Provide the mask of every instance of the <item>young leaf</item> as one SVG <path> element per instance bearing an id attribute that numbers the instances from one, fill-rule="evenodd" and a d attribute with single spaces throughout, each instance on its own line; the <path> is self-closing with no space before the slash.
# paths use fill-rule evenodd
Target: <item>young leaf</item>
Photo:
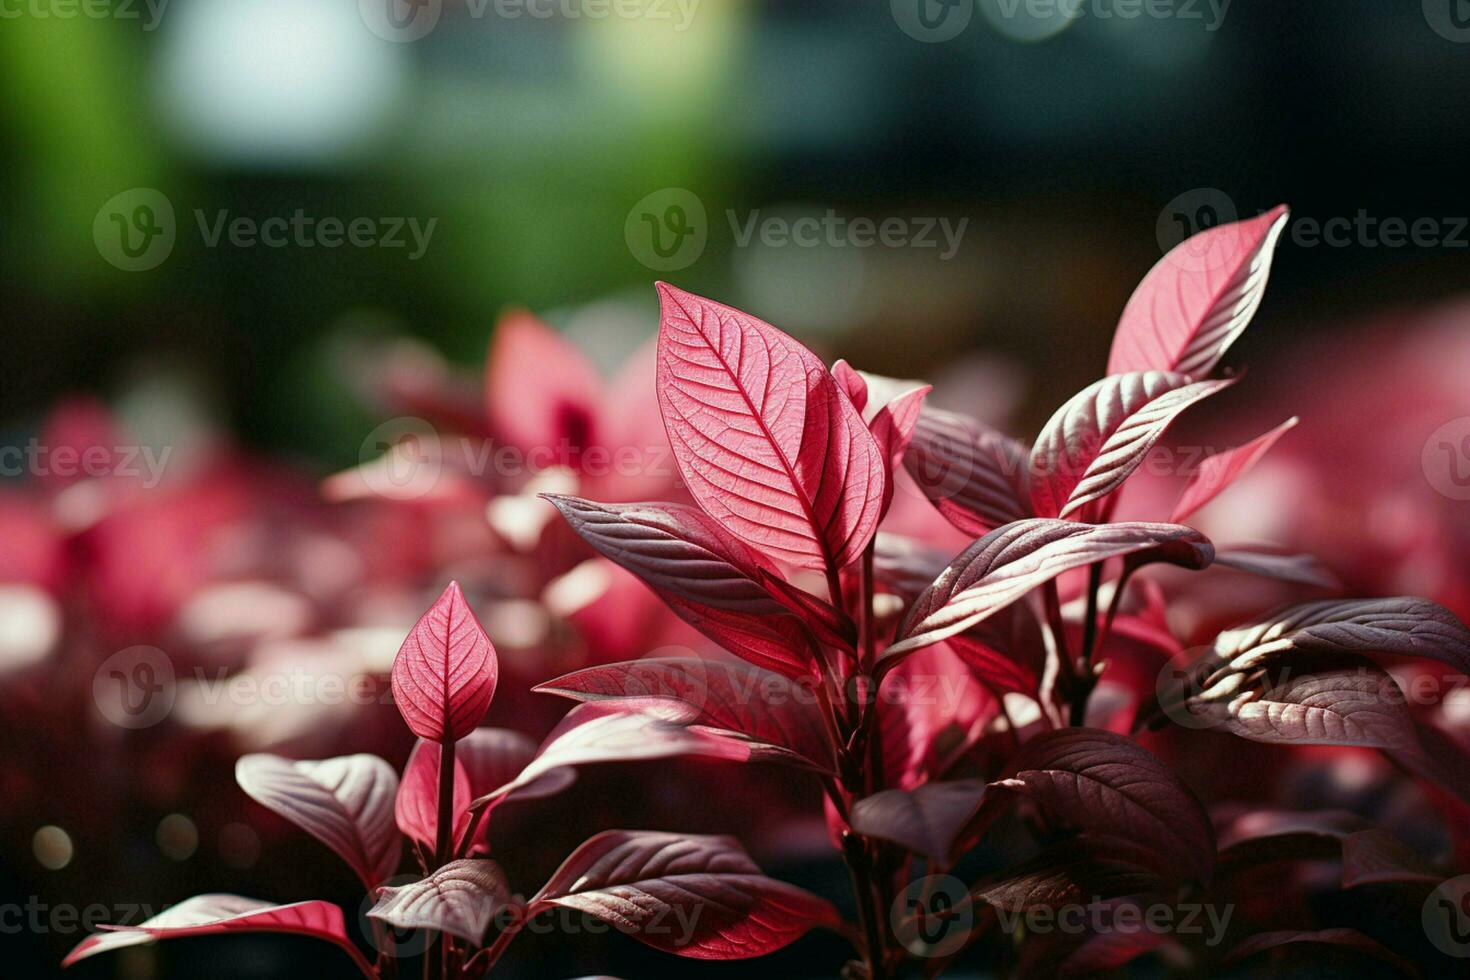
<path id="1" fill-rule="evenodd" d="M 394 812 L 398 828 L 403 834 L 421 845 L 427 854 L 433 852 L 437 843 L 439 778 L 442 744 L 420 739 L 415 745 L 406 765 L 395 803 Z M 458 838 L 467 820 L 466 812 L 471 796 L 470 784 L 463 766 L 456 757 L 452 794 L 454 838 Z"/>
<path id="2" fill-rule="evenodd" d="M 667 432 L 682 475 L 697 503 L 726 529 L 767 554 L 807 568 L 844 567 L 859 556 L 876 530 L 884 492 L 883 454 L 852 403 L 823 364 L 811 352 L 770 325 L 731 308 L 661 283 L 658 393 Z"/>
<path id="3" fill-rule="evenodd" d="M 689 724 L 746 740 L 759 755 L 767 755 L 830 772 L 834 753 L 815 710 L 812 692 L 779 675 L 746 666 L 688 658 L 653 658 L 581 669 L 534 688 L 537 692 L 555 694 L 586 702 L 614 702 L 629 708 L 655 707 L 672 700 L 693 709 Z"/>
<path id="4" fill-rule="evenodd" d="M 901 382 L 894 379 L 868 376 L 854 370 L 843 360 L 833 365 L 833 373 L 863 418 L 880 449 L 885 463 L 885 478 L 881 514 L 887 514 L 896 485 L 896 471 L 903 461 L 913 436 L 926 397 L 933 386 Z"/>
<path id="5" fill-rule="evenodd" d="M 1176 371 L 1196 378 L 1207 376 L 1224 353 L 1245 329 L 1259 306 L 1265 290 L 1275 245 L 1287 222 L 1289 213 L 1284 205 L 1255 218 L 1211 228 L 1181 243 L 1164 256 L 1143 279 L 1126 305 L 1116 330 L 1108 365 L 1109 375 L 1149 370 Z"/>
<path id="6" fill-rule="evenodd" d="M 1007 523 L 1033 516 L 1024 487 L 1028 463 L 1028 447 L 967 416 L 926 406 L 921 413 L 904 460 L 905 468 L 923 493 L 948 521 L 965 533 L 979 536 Z"/>
<path id="7" fill-rule="evenodd" d="M 952 862 L 954 845 L 960 833 L 975 814 L 987 789 L 985 780 L 973 780 L 928 783 L 910 791 L 886 790 L 857 801 L 852 808 L 852 829 L 865 836 L 879 838 L 897 843 L 916 854 L 928 857 L 947 868 Z"/>
<path id="8" fill-rule="evenodd" d="M 376 973 L 347 935 L 343 914 L 337 906 L 325 901 L 309 901 L 280 905 L 228 894 L 205 894 L 188 899 L 135 926 L 119 927 L 90 936 L 75 947 L 63 961 L 62 966 L 69 966 L 99 953 L 126 947 L 152 943 L 156 940 L 237 932 L 266 932 L 304 935 L 334 943 L 348 954 L 364 976 L 372 980 Z"/>
<path id="9" fill-rule="evenodd" d="M 499 439 L 525 451 L 567 448 L 574 452 L 605 443 L 606 434 L 597 430 L 608 421 L 599 410 L 606 400 L 605 385 L 596 367 L 578 347 L 527 310 L 509 310 L 497 320 L 486 364 L 486 405 L 491 428 Z"/>
<path id="10" fill-rule="evenodd" d="M 236 781 L 250 797 L 317 838 L 344 859 L 369 890 L 395 873 L 403 846 L 394 826 L 393 807 L 399 779 L 387 762 L 373 755 L 360 754 L 321 761 L 293 761 L 268 754 L 250 754 L 237 760 Z"/>
<path id="11" fill-rule="evenodd" d="M 1299 420 L 1293 417 L 1270 431 L 1241 446 L 1208 457 L 1201 462 L 1182 492 L 1170 519 L 1174 523 L 1179 523 L 1211 501 L 1216 496 L 1255 466 L 1284 434 L 1298 424 Z"/>
<path id="12" fill-rule="evenodd" d="M 436 742 L 461 739 L 476 727 L 492 700 L 498 676 L 498 662 L 492 644 L 469 607 L 457 582 L 453 582 L 415 625 L 398 652 L 392 665 L 391 686 L 394 699 L 409 728 L 420 738 Z"/>
<path id="13" fill-rule="evenodd" d="M 682 618 L 743 659 L 792 677 L 813 673 L 810 645 L 799 621 L 761 584 L 767 574 L 775 578 L 775 567 L 700 511 L 675 504 L 601 504 L 562 495 L 546 495 L 580 536 L 604 556 L 642 579 Z"/>
<path id="14" fill-rule="evenodd" d="M 1196 569 L 1208 565 L 1214 551 L 1207 540 L 1195 530 L 1179 525 L 1140 523 L 1093 525 L 1057 520 L 1031 519 L 1004 526 L 980 539 L 959 555 L 932 585 L 914 601 L 883 659 L 887 662 L 910 651 L 961 633 L 1063 572 L 1115 557 L 1130 556 L 1136 561 L 1163 561 Z"/>
<path id="15" fill-rule="evenodd" d="M 831 904 L 805 891 L 764 876 L 734 838 L 653 832 L 609 831 L 591 838 L 571 855 L 531 903 L 531 914 L 554 905 L 589 914 L 657 949 L 686 957 L 710 960 L 734 960 L 760 956 L 786 946 L 816 926 L 838 927 L 839 917 Z"/>
<path id="16" fill-rule="evenodd" d="M 1142 371 L 1108 376 L 1080 392 L 1061 407 L 1046 424 L 1031 451 L 1029 463 L 1030 497 L 1033 512 L 1040 517 L 1065 517 L 1118 489 L 1139 465 L 1176 416 L 1192 404 L 1234 383 L 1235 379 L 1194 382 L 1185 374 L 1159 371 Z"/>
<path id="17" fill-rule="evenodd" d="M 479 947 L 494 916 L 511 903 L 510 890 L 504 873 L 496 862 L 484 859 L 463 859 L 451 862 L 420 881 L 401 886 L 381 889 L 376 903 L 366 915 L 396 929 L 407 930 L 428 929 L 448 934 Z"/>
<path id="18" fill-rule="evenodd" d="M 557 769 L 591 764 L 652 760 L 680 756 L 695 756 L 745 762 L 751 757 L 750 747 L 736 740 L 686 728 L 694 714 L 691 708 L 671 704 L 643 711 L 624 710 L 615 705 L 584 704 L 574 707 L 544 741 L 535 759 L 510 783 L 471 802 L 471 809 L 479 809 L 513 793 L 523 794 L 530 786 Z"/>
<path id="19" fill-rule="evenodd" d="M 1215 852 L 1214 830 L 1201 803 L 1168 767 L 1132 740 L 1109 732 L 1089 729 L 1058 729 L 1040 735 L 1026 743 L 1011 765 L 1011 775 L 994 786 L 1029 799 L 1056 823 L 1119 839 L 1148 842 L 1150 858 L 1142 862 L 1171 878 L 1208 882 Z M 993 812 L 981 816 L 982 824 L 993 816 Z"/>

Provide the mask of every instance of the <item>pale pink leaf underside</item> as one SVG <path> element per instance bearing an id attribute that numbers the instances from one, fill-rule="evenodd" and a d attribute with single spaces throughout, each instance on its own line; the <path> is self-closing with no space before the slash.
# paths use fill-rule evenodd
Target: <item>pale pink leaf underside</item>
<path id="1" fill-rule="evenodd" d="M 1066 517 L 1117 489 L 1136 469 L 1173 420 L 1190 405 L 1234 383 L 1234 379 L 1194 382 L 1183 373 L 1144 371 L 1109 376 L 1084 389 L 1062 406 L 1046 424 L 1032 449 L 1029 466 L 1031 504 L 1038 517 Z"/>
<path id="2" fill-rule="evenodd" d="M 377 903 L 367 913 L 368 917 L 402 930 L 428 929 L 449 934 L 473 944 L 480 944 L 494 916 L 511 902 L 510 890 L 504 873 L 495 862 L 484 859 L 463 859 L 449 863 L 420 881 L 401 886 L 381 889 Z"/>
<path id="3" fill-rule="evenodd" d="M 321 761 L 294 761 L 268 754 L 254 754 L 241 757 L 236 764 L 236 781 L 249 796 L 320 840 L 347 862 L 369 889 L 396 872 L 402 843 L 394 826 L 393 807 L 399 779 L 387 762 L 373 755 L 360 754 Z"/>

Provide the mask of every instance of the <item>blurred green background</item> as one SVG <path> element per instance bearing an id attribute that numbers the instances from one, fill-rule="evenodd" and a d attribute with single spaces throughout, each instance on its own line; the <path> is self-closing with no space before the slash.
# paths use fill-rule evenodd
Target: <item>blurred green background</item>
<path id="1" fill-rule="evenodd" d="M 143 377 L 164 376 L 205 403 L 249 445 L 294 454 L 322 468 L 354 463 L 370 417 L 345 392 L 342 365 L 354 337 L 416 334 L 468 367 L 480 364 L 497 313 L 509 303 L 533 307 L 613 361 L 656 322 L 651 281 L 662 277 L 760 314 L 831 354 L 892 375 L 934 375 L 976 349 L 1021 369 L 999 398 L 1034 416 L 1101 372 L 1112 324 L 1133 286 L 1167 246 L 1172 211 L 1203 223 L 1220 195 L 1242 218 L 1286 200 L 1301 217 L 1445 218 L 1464 213 L 1470 56 L 1460 2 L 1297 4 L 1179 0 L 1128 17 L 1129 0 L 1047 3 L 989 0 L 949 8 L 921 0 L 927 16 L 965 19 L 955 36 L 927 43 L 914 36 L 918 0 L 802 2 L 795 0 L 531 0 L 418 0 L 177 0 L 173 3 L 6 0 L 0 13 L 0 155 L 7 176 L 0 200 L 5 371 L 0 419 L 28 428 L 60 394 L 82 388 L 116 396 Z M 1235 356 L 1248 364 L 1311 325 L 1329 329 L 1346 314 L 1453 294 L 1470 285 L 1463 231 L 1460 245 L 1300 247 L 1284 239 L 1267 308 Z M 958 252 L 946 260 L 942 248 L 740 245 L 737 231 L 750 218 L 827 213 L 849 217 L 967 220 Z M 300 213 L 315 219 L 413 219 L 434 229 L 421 258 L 409 248 L 210 245 L 199 223 Z M 176 213 L 176 244 L 156 268 L 127 272 L 109 263 L 93 234 L 110 200 L 137 187 L 160 191 Z M 642 263 L 630 237 L 640 202 L 669 187 L 691 192 L 705 209 L 707 247 L 685 267 L 662 272 Z M 379 22 L 388 13 L 436 19 L 424 36 L 408 41 Z"/>

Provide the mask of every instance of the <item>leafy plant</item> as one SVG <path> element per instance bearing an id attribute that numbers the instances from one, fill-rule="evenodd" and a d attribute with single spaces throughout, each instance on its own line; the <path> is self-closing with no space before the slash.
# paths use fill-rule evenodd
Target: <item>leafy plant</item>
<path id="1" fill-rule="evenodd" d="M 1307 557 L 1240 545 L 1218 546 L 1183 522 L 1251 468 L 1295 422 L 1202 461 L 1163 521 L 1113 520 L 1122 493 L 1177 416 L 1239 380 L 1214 373 L 1260 306 L 1285 208 L 1209 230 L 1174 249 L 1145 277 L 1120 319 L 1106 376 L 1062 405 L 1029 446 L 972 419 L 924 405 L 929 387 L 825 364 L 792 338 L 748 314 L 661 283 L 656 392 L 673 455 L 693 503 L 602 503 L 564 494 L 545 495 L 586 544 L 636 577 L 732 659 L 661 657 L 589 667 L 536 688 L 579 702 L 538 750 L 514 733 L 476 727 L 495 694 L 495 650 L 453 584 L 412 631 L 393 666 L 394 698 L 419 743 L 401 779 L 367 755 L 309 763 L 247 756 L 237 773 L 245 792 L 329 844 L 379 896 L 371 914 L 383 954 L 370 964 L 346 935 L 339 910 L 320 901 L 273 907 L 230 896 L 200 896 L 138 927 L 89 938 L 68 959 L 163 937 L 247 929 L 307 933 L 339 944 L 369 977 L 392 975 L 394 930 L 433 930 L 441 977 L 483 976 L 530 916 L 561 906 L 611 922 L 653 947 L 693 958 L 732 959 L 769 953 L 821 925 L 847 936 L 856 950 L 846 976 L 879 980 L 915 970 L 932 977 L 985 941 L 997 957 L 1014 947 L 1026 972 L 1071 975 L 1114 969 L 1168 944 L 1197 969 L 1319 946 L 1400 965 L 1397 955 L 1353 928 L 1257 931 L 1223 948 L 1117 924 L 1146 908 L 1230 898 L 1241 872 L 1280 859 L 1304 839 L 1344 861 L 1343 888 L 1387 881 L 1428 889 L 1439 877 L 1408 846 L 1363 820 L 1261 813 L 1224 824 L 1165 761 L 1142 745 L 1150 728 L 1211 729 L 1256 742 L 1373 748 L 1419 779 L 1446 813 L 1464 858 L 1470 783 L 1458 744 L 1415 714 L 1377 657 L 1407 655 L 1470 674 L 1470 633 L 1449 611 L 1424 599 L 1317 600 L 1262 614 L 1186 655 L 1164 621 L 1159 566 L 1199 572 L 1215 564 L 1320 590 L 1333 584 Z M 829 830 L 851 876 L 852 926 L 825 900 L 764 876 L 731 838 L 609 830 L 582 845 L 530 900 L 517 900 L 490 852 L 484 826 L 498 805 L 563 789 L 577 765 L 681 755 L 788 766 L 821 787 Z M 952 558 L 921 542 L 878 532 L 902 484 L 975 541 Z M 1016 917 L 1083 903 L 1100 908 L 1091 929 L 1028 935 Z M 408 885 L 381 887 L 399 864 L 397 823 L 425 877 Z M 958 695 L 942 706 L 916 693 L 929 681 L 953 682 Z M 672 913 L 696 924 L 685 936 L 651 928 Z"/>

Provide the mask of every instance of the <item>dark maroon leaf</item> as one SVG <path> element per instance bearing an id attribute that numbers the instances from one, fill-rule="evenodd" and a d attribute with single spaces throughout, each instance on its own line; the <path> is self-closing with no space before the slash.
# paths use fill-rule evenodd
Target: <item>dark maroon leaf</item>
<path id="1" fill-rule="evenodd" d="M 678 615 L 735 654 L 755 664 L 793 677 L 812 673 L 811 647 L 799 621 L 766 590 L 765 576 L 777 577 L 772 564 L 696 509 L 673 504 L 600 504 L 567 496 L 545 495 L 562 513 L 574 530 L 605 557 L 635 574 L 658 593 Z"/>
<path id="2" fill-rule="evenodd" d="M 1121 839 L 1083 835 L 1051 846 L 1033 858 L 1016 867 L 992 876 L 976 885 L 971 894 L 1001 912 L 1015 915 L 1037 909 L 1079 904 L 1087 905 L 1098 900 L 1127 895 L 1158 894 L 1164 892 L 1165 882 L 1150 866 L 1152 859 L 1145 845 Z"/>
<path id="3" fill-rule="evenodd" d="M 1028 447 L 970 417 L 926 406 L 919 416 L 903 464 L 919 489 L 950 523 L 966 533 L 978 536 L 1010 522 L 1033 516 L 1024 488 L 1028 461 Z"/>
<path id="4" fill-rule="evenodd" d="M 1132 740 L 1109 732 L 1089 729 L 1061 729 L 1043 733 L 1025 744 L 1011 765 L 1012 774 L 994 785 L 1028 799 L 1057 822 L 1097 834 L 1148 843 L 1153 860 L 1144 862 L 1163 875 L 1204 882 L 1209 880 L 1215 849 L 1213 828 L 1201 804 L 1170 769 Z"/>
<path id="5" fill-rule="evenodd" d="M 344 859 L 369 889 L 395 873 L 403 846 L 394 826 L 394 801 L 399 779 L 385 760 L 363 753 L 321 761 L 293 761 L 272 755 L 252 754 L 237 760 L 236 779 L 241 788 L 255 800 L 310 833 Z"/>
<path id="6" fill-rule="evenodd" d="M 1065 571 L 1117 557 L 1132 556 L 1137 562 L 1157 560 L 1199 569 L 1209 563 L 1214 550 L 1199 532 L 1180 525 L 1133 523 L 1090 525 L 1058 520 L 1032 519 L 1004 526 L 983 537 L 957 556 L 936 582 L 915 600 L 883 658 L 888 660 L 963 632 Z"/>
<path id="7" fill-rule="evenodd" d="M 839 917 L 831 904 L 805 891 L 764 876 L 734 838 L 653 832 L 608 831 L 590 839 L 572 854 L 531 903 L 531 914 L 553 905 L 587 913 L 657 949 L 695 959 L 730 960 L 760 956 L 786 946 L 816 926 L 838 927 Z"/>
<path id="8" fill-rule="evenodd" d="M 1099 500 L 1116 490 L 1141 463 L 1175 417 L 1192 404 L 1234 383 L 1234 379 L 1195 382 L 1183 374 L 1160 371 L 1140 371 L 1108 376 L 1080 392 L 1060 408 L 1046 424 L 1031 451 L 1029 462 L 1030 498 L 1033 512 L 1040 517 L 1068 517 L 1093 501 Z"/>
<path id="9" fill-rule="evenodd" d="M 480 945 L 493 918 L 511 903 L 510 890 L 503 871 L 495 862 L 484 859 L 464 859 L 451 862 L 420 881 L 401 886 L 380 889 L 377 901 L 367 916 L 400 930 L 428 929 L 454 936 L 474 945 Z"/>
<path id="10" fill-rule="evenodd" d="M 1359 885 L 1391 882 L 1437 885 L 1445 876 L 1428 867 L 1410 847 L 1387 831 L 1379 828 L 1372 828 L 1348 835 L 1343 842 L 1343 888 L 1351 888 Z"/>
<path id="11" fill-rule="evenodd" d="M 1248 937 L 1233 948 L 1223 961 L 1226 966 L 1268 951 L 1301 944 L 1317 944 L 1345 948 L 1383 962 L 1410 976 L 1418 976 L 1418 969 L 1377 942 L 1354 929 L 1346 928 L 1330 928 L 1316 931 L 1295 931 L 1287 930 L 1261 933 Z"/>
<path id="12" fill-rule="evenodd" d="M 1327 589 L 1341 589 L 1341 582 L 1312 555 L 1289 552 L 1269 545 L 1217 545 L 1213 564 L 1267 578 Z"/>
<path id="13" fill-rule="evenodd" d="M 853 805 L 851 827 L 860 834 L 898 843 L 910 851 L 931 858 L 947 868 L 953 861 L 952 849 L 960 833 L 975 814 L 986 791 L 985 780 L 926 783 L 911 791 L 887 790 L 859 800 Z"/>

